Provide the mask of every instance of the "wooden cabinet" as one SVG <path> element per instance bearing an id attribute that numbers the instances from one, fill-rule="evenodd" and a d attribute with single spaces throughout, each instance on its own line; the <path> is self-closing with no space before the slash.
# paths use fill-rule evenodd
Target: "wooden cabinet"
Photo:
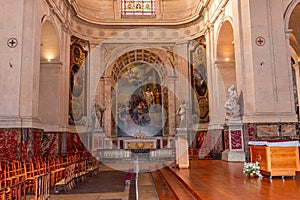
<path id="1" fill-rule="evenodd" d="M 251 162 L 259 162 L 260 169 L 262 174 L 270 175 L 270 177 L 275 176 L 294 176 L 296 175 L 296 171 L 300 171 L 299 162 L 299 147 L 297 146 L 250 146 Z"/>

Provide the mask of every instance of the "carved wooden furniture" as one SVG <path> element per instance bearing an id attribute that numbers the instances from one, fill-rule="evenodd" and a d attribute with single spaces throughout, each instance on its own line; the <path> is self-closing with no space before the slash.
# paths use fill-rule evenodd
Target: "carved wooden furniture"
<path id="1" fill-rule="evenodd" d="M 259 162 L 260 169 L 262 174 L 269 175 L 271 179 L 273 175 L 274 176 L 282 176 L 283 179 L 285 175 L 286 176 L 296 176 L 296 171 L 299 171 L 299 141 L 282 142 L 278 142 L 256 141 L 249 142 L 250 148 L 251 162 Z"/>

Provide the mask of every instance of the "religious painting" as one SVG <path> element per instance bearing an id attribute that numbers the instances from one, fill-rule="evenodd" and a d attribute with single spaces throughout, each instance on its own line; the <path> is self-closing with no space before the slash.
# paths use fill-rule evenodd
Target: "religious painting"
<path id="1" fill-rule="evenodd" d="M 209 104 L 208 97 L 207 76 L 206 53 L 205 43 L 203 38 L 202 37 L 190 42 L 191 49 L 192 49 L 190 53 L 191 57 L 192 80 L 192 86 L 194 91 L 193 94 L 193 103 L 192 105 L 193 109 L 193 113 L 198 123 L 205 123 L 209 122 Z"/>
<path id="2" fill-rule="evenodd" d="M 80 121 L 83 117 L 87 115 L 86 106 L 86 95 L 87 87 L 86 83 L 87 71 L 87 58 L 89 50 L 89 44 L 88 42 L 72 36 L 71 40 L 70 57 L 70 67 L 69 72 L 70 70 L 69 86 L 70 90 L 69 91 L 69 124 L 74 125 L 76 121 Z"/>
<path id="3" fill-rule="evenodd" d="M 116 111 L 117 118 L 118 136 L 134 136 L 140 132 L 146 136 L 158 136 L 162 135 L 163 118 L 162 99 L 159 73 L 149 64 L 138 62 L 129 65 L 124 69 L 122 70 L 118 79 L 118 87 L 116 93 L 116 97 L 117 113 Z"/>

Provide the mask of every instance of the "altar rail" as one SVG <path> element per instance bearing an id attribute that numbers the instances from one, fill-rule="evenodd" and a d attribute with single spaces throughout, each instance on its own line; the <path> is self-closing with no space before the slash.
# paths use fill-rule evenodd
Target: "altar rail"
<path id="1" fill-rule="evenodd" d="M 155 151 L 151 151 L 150 154 L 150 159 L 153 160 L 160 160 L 164 159 L 173 160 L 175 159 L 175 149 L 173 148 L 167 148 L 165 149 L 160 149 Z"/>
<path id="2" fill-rule="evenodd" d="M 98 155 L 101 161 L 102 160 L 115 159 L 120 160 L 125 159 L 130 160 L 131 158 L 131 152 L 130 150 L 114 149 L 98 149 Z"/>
<path id="3" fill-rule="evenodd" d="M 97 156 L 100 160 L 101 161 L 112 161 L 110 162 L 117 161 L 129 161 L 133 159 L 133 155 L 137 155 L 136 154 L 132 154 L 132 151 L 130 150 L 114 149 L 98 149 L 98 156 Z M 173 148 L 164 148 L 166 149 L 161 149 L 155 150 L 148 152 L 148 156 L 149 154 L 148 158 L 151 160 L 170 160 L 175 159 L 175 149 Z M 143 154 L 147 154 L 147 153 L 143 153 Z"/>

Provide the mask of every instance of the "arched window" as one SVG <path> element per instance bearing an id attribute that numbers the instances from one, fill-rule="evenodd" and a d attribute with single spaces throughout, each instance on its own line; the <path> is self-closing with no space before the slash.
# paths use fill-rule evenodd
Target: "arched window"
<path id="1" fill-rule="evenodd" d="M 149 15 L 147 16 L 155 15 L 155 0 L 122 0 L 122 9 L 121 11 L 123 16 L 126 15 Z"/>

